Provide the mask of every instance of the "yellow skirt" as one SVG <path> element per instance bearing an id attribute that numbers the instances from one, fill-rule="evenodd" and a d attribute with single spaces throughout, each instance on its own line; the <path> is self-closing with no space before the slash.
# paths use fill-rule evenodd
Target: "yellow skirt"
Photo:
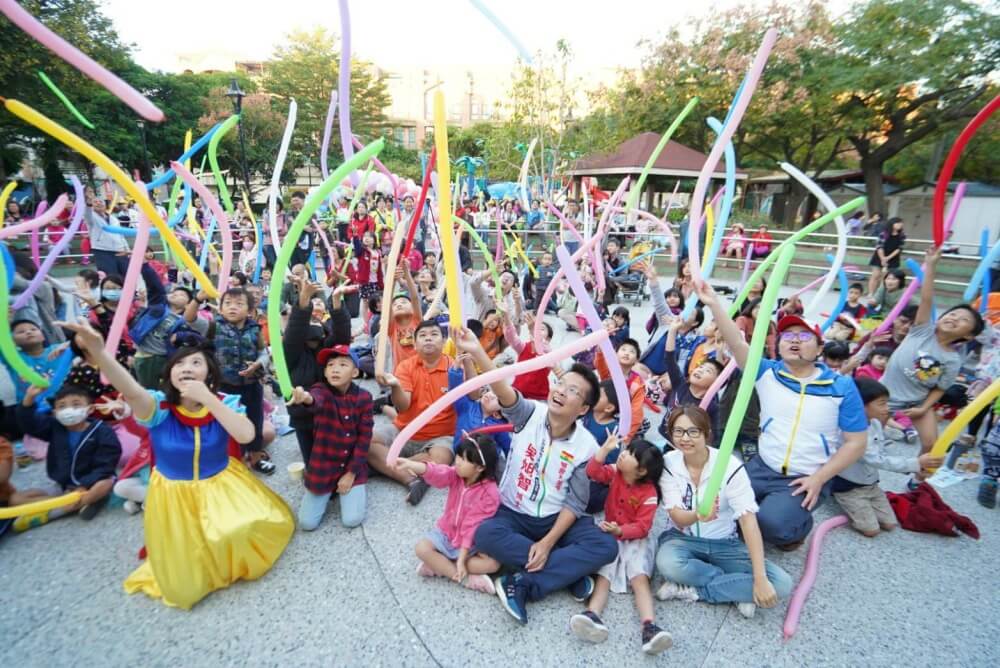
<path id="1" fill-rule="evenodd" d="M 150 478 L 144 520 L 147 560 L 126 579 L 124 586 L 127 593 L 143 592 L 171 606 L 189 609 L 210 592 L 223 588 L 240 579 L 252 580 L 263 576 L 278 559 L 290 540 L 294 530 L 293 514 L 281 497 L 255 478 L 244 464 L 231 458 L 226 469 L 211 478 L 195 481 L 180 481 L 167 479 L 154 470 Z"/>

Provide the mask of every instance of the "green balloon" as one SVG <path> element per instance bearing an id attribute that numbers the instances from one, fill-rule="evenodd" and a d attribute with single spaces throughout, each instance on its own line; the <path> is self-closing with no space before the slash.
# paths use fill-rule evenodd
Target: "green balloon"
<path id="1" fill-rule="evenodd" d="M 866 198 L 862 196 L 854 199 L 827 213 L 784 240 L 754 271 L 750 276 L 730 308 L 730 318 L 735 315 L 750 292 L 751 286 L 755 285 L 767 270 L 776 260 L 783 249 L 788 245 L 793 245 L 807 235 L 829 223 L 836 217 L 853 211 L 865 205 Z"/>
<path id="2" fill-rule="evenodd" d="M 486 244 L 471 225 L 463 219 L 453 216 L 453 220 L 464 227 L 476 243 L 483 255 L 488 268 L 494 280 L 495 300 L 497 309 L 501 309 L 501 303 L 503 299 L 499 276 L 494 260 Z"/>
<path id="3" fill-rule="evenodd" d="M 719 454 L 697 512 L 704 516 L 710 513 L 722 483 L 735 442 L 754 388 L 771 320 L 763 315 L 772 312 L 776 306 L 781 287 L 787 274 L 796 249 L 794 243 L 784 243 L 777 258 L 777 263 L 762 298 L 760 307 L 761 317 L 757 318 L 750 341 L 748 355 L 734 402 L 733 408 L 726 423 L 719 449 Z"/>
<path id="4" fill-rule="evenodd" d="M 28 365 L 21 356 L 13 339 L 9 319 L 9 298 L 8 283 L 9 279 L 7 273 L 6 262 L 0 260 L 0 352 L 21 378 L 32 385 L 49 388 L 49 381 Z"/>
<path id="5" fill-rule="evenodd" d="M 637 206 L 645 181 L 655 162 L 679 126 L 699 102 L 698 98 L 694 96 L 681 111 L 663 135 L 651 154 L 646 163 L 629 195 L 626 205 L 626 213 Z"/>
<path id="6" fill-rule="evenodd" d="M 280 298 L 291 257 L 301 235 L 315 212 L 330 194 L 349 173 L 375 156 L 383 149 L 385 140 L 380 138 L 365 147 L 331 173 L 309 197 L 292 224 L 282 245 L 273 270 L 268 296 L 267 321 L 271 339 L 271 355 L 282 394 L 286 400 L 291 397 L 293 388 L 281 340 Z"/>
<path id="7" fill-rule="evenodd" d="M 220 197 L 223 205 L 228 216 L 232 215 L 234 208 L 228 189 L 222 176 L 218 164 L 217 153 L 218 145 L 223 136 L 225 135 L 239 122 L 240 116 L 236 114 L 227 119 L 214 134 L 209 142 L 207 151 L 207 155 Z M 204 165 L 204 160 L 203 158 L 202 169 Z"/>

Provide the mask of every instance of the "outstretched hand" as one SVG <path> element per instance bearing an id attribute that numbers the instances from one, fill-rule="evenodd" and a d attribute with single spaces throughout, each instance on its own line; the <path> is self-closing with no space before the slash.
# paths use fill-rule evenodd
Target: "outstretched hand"
<path id="1" fill-rule="evenodd" d="M 56 322 L 55 324 L 74 333 L 74 338 L 79 348 L 94 357 L 100 354 L 104 346 L 104 340 L 101 334 L 91 326 L 85 318 L 79 317 L 76 323 L 65 321 Z"/>

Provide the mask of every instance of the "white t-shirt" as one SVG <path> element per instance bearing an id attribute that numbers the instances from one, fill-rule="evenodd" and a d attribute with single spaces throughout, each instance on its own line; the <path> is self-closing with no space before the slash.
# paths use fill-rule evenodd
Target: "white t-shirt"
<path id="1" fill-rule="evenodd" d="M 758 508 L 750 481 L 743 464 L 735 457 L 730 457 L 719 493 L 719 511 L 716 519 L 706 522 L 696 522 L 688 527 L 682 528 L 672 524 L 676 529 L 687 535 L 709 539 L 727 539 L 736 536 L 737 530 L 736 522 L 746 512 L 757 514 Z M 677 450 L 666 453 L 664 471 L 659 481 L 664 511 L 668 512 L 672 509 L 695 510 L 702 499 L 702 493 L 706 487 L 719 455 L 718 449 L 709 447 L 709 458 L 701 473 L 700 481 L 693 481 L 683 459 L 683 453 Z"/>

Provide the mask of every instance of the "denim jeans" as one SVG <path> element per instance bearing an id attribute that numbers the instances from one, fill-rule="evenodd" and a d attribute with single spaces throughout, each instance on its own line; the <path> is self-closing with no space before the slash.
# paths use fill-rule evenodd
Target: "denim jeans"
<path id="1" fill-rule="evenodd" d="M 751 482 L 759 508 L 757 519 L 763 539 L 773 545 L 788 545 L 804 540 L 810 532 L 813 526 L 812 512 L 802 507 L 803 495 L 792 496 L 793 488 L 788 484 L 801 476 L 785 476 L 770 469 L 758 455 L 747 462 L 745 468 Z M 832 483 L 828 482 L 822 489 L 817 507 L 830 496 Z"/>
<path id="2" fill-rule="evenodd" d="M 656 559 L 657 570 L 670 582 L 695 587 L 700 600 L 712 603 L 753 602 L 753 578 L 751 560 L 746 546 L 739 538 L 723 539 L 711 539 L 688 536 L 673 528 L 660 535 Z M 770 562 L 765 561 L 766 576 L 780 598 L 785 599 L 790 595 L 793 585 L 791 577 L 784 570 Z"/>
<path id="3" fill-rule="evenodd" d="M 298 521 L 301 528 L 306 531 L 312 531 L 318 528 L 324 516 L 333 492 L 319 495 L 305 490 L 298 512 Z M 357 527 L 364 521 L 366 513 L 366 484 L 354 486 L 347 494 L 340 495 L 341 517 L 341 522 L 344 527 L 349 528 Z"/>

